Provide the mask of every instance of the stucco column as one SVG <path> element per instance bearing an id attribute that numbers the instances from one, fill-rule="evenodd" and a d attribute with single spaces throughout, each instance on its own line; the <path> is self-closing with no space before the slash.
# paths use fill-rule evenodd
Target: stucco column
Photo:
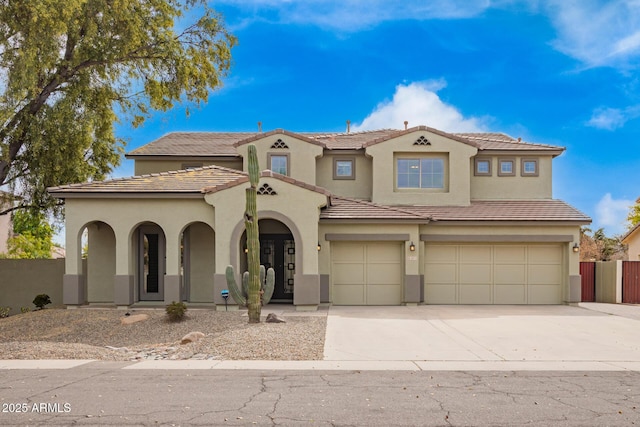
<path id="1" fill-rule="evenodd" d="M 417 225 L 410 230 L 410 236 L 409 241 L 404 242 L 405 275 L 404 280 L 404 302 L 407 304 L 416 304 L 422 301 L 423 292 L 422 287 L 423 280 L 420 274 L 420 257 L 421 245 L 419 233 L 419 226 Z"/>
<path id="2" fill-rule="evenodd" d="M 128 227 L 121 226 L 114 229 L 115 237 L 115 263 L 114 290 L 114 303 L 119 306 L 126 306 L 131 305 L 135 300 L 134 281 L 135 267 L 135 246 L 131 240 Z"/>
<path id="3" fill-rule="evenodd" d="M 166 242 L 166 254 L 164 285 L 164 300 L 167 305 L 174 301 L 181 301 L 181 278 L 180 274 L 181 258 L 181 230 L 173 224 L 163 224 L 162 227 L 165 234 Z"/>
<path id="4" fill-rule="evenodd" d="M 65 273 L 63 277 L 63 304 L 68 305 L 80 305 L 86 302 L 85 282 L 82 270 L 81 263 L 82 256 L 81 252 L 80 231 L 79 226 L 71 221 L 67 221 L 65 235 L 66 254 L 65 263 Z"/>

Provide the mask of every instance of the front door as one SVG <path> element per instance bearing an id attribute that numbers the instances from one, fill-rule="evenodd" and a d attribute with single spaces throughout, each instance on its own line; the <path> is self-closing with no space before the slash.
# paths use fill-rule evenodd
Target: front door
<path id="1" fill-rule="evenodd" d="M 281 303 L 293 303 L 295 263 L 295 246 L 293 238 L 291 234 L 260 234 L 260 247 L 261 251 L 260 262 L 267 268 L 273 268 L 275 272 L 275 281 L 274 292 L 271 301 Z"/>
<path id="2" fill-rule="evenodd" d="M 138 249 L 139 247 L 138 266 L 139 297 L 140 301 L 164 301 L 164 280 L 165 248 L 164 235 L 159 227 L 155 226 L 140 226 L 139 231 Z"/>

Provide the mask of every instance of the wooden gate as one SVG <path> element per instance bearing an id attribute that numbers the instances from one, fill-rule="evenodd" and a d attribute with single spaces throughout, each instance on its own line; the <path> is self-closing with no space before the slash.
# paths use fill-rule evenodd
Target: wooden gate
<path id="1" fill-rule="evenodd" d="M 580 267 L 581 283 L 582 293 L 581 302 L 595 302 L 595 262 L 580 262 Z"/>
<path id="2" fill-rule="evenodd" d="M 640 261 L 623 261 L 622 266 L 622 303 L 640 304 Z"/>

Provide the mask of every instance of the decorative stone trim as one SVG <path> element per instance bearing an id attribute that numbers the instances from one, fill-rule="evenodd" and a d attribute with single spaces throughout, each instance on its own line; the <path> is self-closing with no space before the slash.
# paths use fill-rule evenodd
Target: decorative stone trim
<path id="1" fill-rule="evenodd" d="M 279 139 L 274 143 L 272 144 L 271 149 L 287 149 L 289 148 L 287 144 L 283 141 L 280 139 Z"/>
<path id="2" fill-rule="evenodd" d="M 257 194 L 260 195 L 277 195 L 277 193 L 269 184 L 265 183 L 257 190 Z"/>
<path id="3" fill-rule="evenodd" d="M 422 135 L 413 143 L 413 145 L 424 146 L 430 146 L 431 144 L 431 143 L 427 138 Z"/>

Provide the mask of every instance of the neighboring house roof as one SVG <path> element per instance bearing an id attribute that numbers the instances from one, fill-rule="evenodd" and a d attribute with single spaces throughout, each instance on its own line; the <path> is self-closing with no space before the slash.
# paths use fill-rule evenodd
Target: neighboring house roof
<path id="1" fill-rule="evenodd" d="M 473 201 L 467 206 L 406 206 L 402 208 L 430 218 L 434 221 L 572 221 L 586 224 L 592 222 L 588 216 L 562 201 L 550 199 L 546 200 L 486 201 Z"/>
<path id="2" fill-rule="evenodd" d="M 621 239 L 621 242 L 624 244 L 628 243 L 628 239 L 638 231 L 640 230 L 640 223 L 638 223 L 623 235 Z"/>
<path id="3" fill-rule="evenodd" d="M 329 150 L 357 150 L 401 136 L 408 133 L 422 130 L 437 134 L 476 147 L 480 150 L 511 151 L 545 151 L 556 156 L 564 151 L 563 147 L 525 142 L 501 133 L 449 133 L 424 126 L 420 126 L 405 130 L 386 129 L 370 131 L 343 133 L 307 132 L 296 133 L 280 129 L 273 130 L 265 133 L 247 132 L 176 132 L 167 134 L 152 142 L 125 154 L 127 158 L 146 157 L 181 156 L 190 157 L 240 157 L 236 150 L 237 146 L 258 140 L 266 136 L 281 134 L 288 135 L 323 147 Z"/>

